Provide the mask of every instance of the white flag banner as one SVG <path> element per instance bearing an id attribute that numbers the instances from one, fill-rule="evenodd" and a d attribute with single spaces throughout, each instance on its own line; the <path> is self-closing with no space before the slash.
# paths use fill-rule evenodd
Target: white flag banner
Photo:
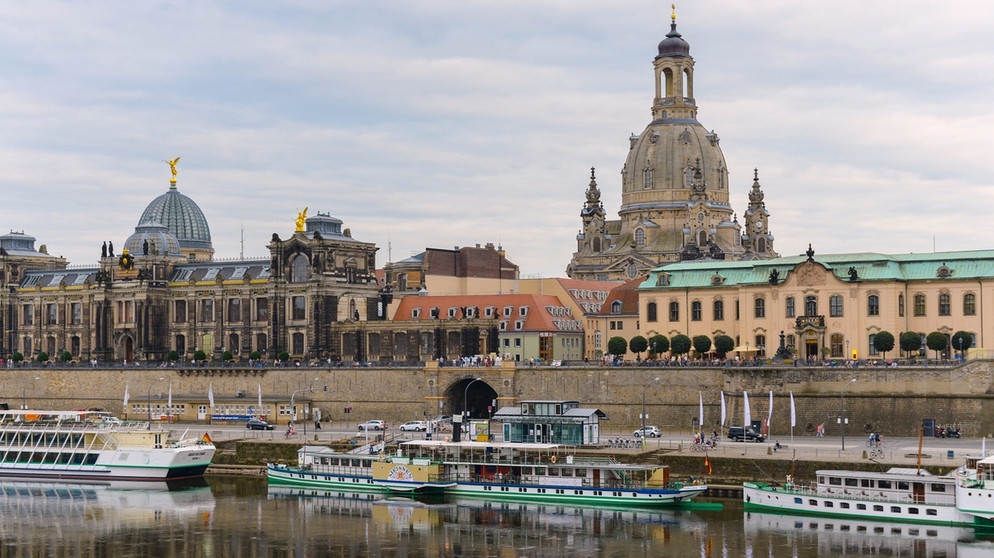
<path id="1" fill-rule="evenodd" d="M 168 388 L 167 409 L 171 409 L 172 405 L 172 389 L 171 382 L 170 380 Z"/>
<path id="2" fill-rule="evenodd" d="M 720 393 L 721 400 L 720 403 L 720 426 L 724 427 L 726 420 L 726 405 L 724 395 L 722 390 Z"/>
<path id="3" fill-rule="evenodd" d="M 704 414 L 703 397 L 702 392 L 699 392 L 699 428 L 703 433 L 704 423 Z"/>
<path id="4" fill-rule="evenodd" d="M 213 387 L 212 382 L 209 386 L 209 391 L 208 393 L 209 405 L 213 408 L 215 405 Z"/>
<path id="5" fill-rule="evenodd" d="M 747 392 L 745 391 L 743 392 L 744 400 L 744 411 L 743 409 L 744 417 L 744 422 L 743 427 L 748 428 L 752 425 L 751 412 Z"/>
<path id="6" fill-rule="evenodd" d="M 259 409 L 258 414 L 261 415 L 263 414 L 262 407 L 263 406 L 262 399 L 262 394 L 261 383 L 259 383 L 258 386 L 258 405 Z"/>
<path id="7" fill-rule="evenodd" d="M 769 393 L 769 407 L 768 412 L 767 425 L 769 426 L 770 422 L 772 418 L 773 406 L 773 394 L 772 389 Z"/>
<path id="8" fill-rule="evenodd" d="M 982 440 L 981 456 L 982 458 L 986 456 L 986 435 L 985 435 Z"/>
<path id="9" fill-rule="evenodd" d="M 130 397 L 128 384 L 126 383 L 125 389 L 124 391 L 123 406 L 126 413 L 127 411 L 127 406 L 129 402 Z"/>
<path id="10" fill-rule="evenodd" d="M 794 398 L 792 392 L 790 392 L 790 425 L 792 428 L 796 426 L 796 412 Z"/>

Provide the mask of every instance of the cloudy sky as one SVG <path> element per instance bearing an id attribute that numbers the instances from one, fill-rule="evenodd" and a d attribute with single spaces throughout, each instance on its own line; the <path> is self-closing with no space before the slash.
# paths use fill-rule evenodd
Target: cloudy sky
<path id="1" fill-rule="evenodd" d="M 197 201 L 210 223 L 217 257 L 263 256 L 272 233 L 287 237 L 303 207 L 340 217 L 356 238 L 379 245 L 378 266 L 432 247 L 500 243 L 525 276 L 564 276 L 575 242 L 590 167 L 596 167 L 606 209 L 616 217 L 628 137 L 648 125 L 653 91 L 652 59 L 669 26 L 670 4 L 647 0 L 334 1 L 36 2 L 0 3 L 0 228 L 25 232 L 75 264 L 94 264 L 105 239 L 122 246 L 145 206 L 169 188 L 167 159 L 179 156 L 179 190 Z M 822 2 L 713 0 L 677 4 L 678 25 L 696 61 L 695 92 L 701 124 L 717 132 L 729 167 L 733 208 L 743 214 L 754 168 L 758 166 L 778 252 L 800 254 L 810 242 L 818 253 L 862 251 L 893 253 L 994 248 L 994 40 L 994 4 L 989 2 L 851 1 Z"/>

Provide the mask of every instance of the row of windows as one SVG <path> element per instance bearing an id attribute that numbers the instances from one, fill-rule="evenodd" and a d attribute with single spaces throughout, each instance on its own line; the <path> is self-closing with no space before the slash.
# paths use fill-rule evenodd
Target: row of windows
<path id="1" fill-rule="evenodd" d="M 447 317 L 452 318 L 459 317 L 461 313 L 465 318 L 477 318 L 481 315 L 478 307 L 451 307 L 447 309 Z M 492 306 L 485 308 L 483 314 L 484 318 L 494 318 L 497 314 L 497 307 Z M 514 313 L 514 306 L 505 306 L 502 310 L 502 314 L 504 318 L 510 318 Z M 436 307 L 428 309 L 430 319 L 440 318 L 440 309 Z M 524 317 L 528 316 L 529 306 L 522 306 L 518 308 L 518 316 Z M 412 318 L 416 319 L 420 318 L 423 312 L 423 308 L 412 308 Z"/>
<path id="2" fill-rule="evenodd" d="M 844 300 L 842 295 L 837 294 L 829 296 L 829 317 L 844 317 Z M 950 316 L 952 306 L 950 293 L 939 293 L 937 310 L 939 316 Z M 966 316 L 976 315 L 976 294 L 966 292 L 963 296 L 962 313 Z M 925 294 L 916 294 L 913 298 L 913 316 L 923 316 L 927 314 L 927 298 Z M 804 298 L 804 316 L 819 316 L 818 296 L 810 295 Z M 880 316 L 881 310 L 880 295 L 872 294 L 867 296 L 867 316 Z M 717 322 L 725 319 L 724 300 L 714 300 L 712 306 L 712 319 Z M 754 301 L 754 318 L 766 318 L 766 299 L 758 296 Z M 795 318 L 797 309 L 795 297 L 787 296 L 784 305 L 786 318 Z M 692 321 L 701 321 L 703 316 L 703 307 L 701 301 L 692 301 L 690 312 Z M 669 321 L 673 322 L 680 321 L 680 303 L 672 300 L 669 304 Z M 648 302 L 646 321 L 651 322 L 658 321 L 656 302 Z M 899 293 L 897 309 L 899 316 L 904 316 L 904 295 Z M 735 320 L 739 319 L 738 301 L 735 300 Z"/>

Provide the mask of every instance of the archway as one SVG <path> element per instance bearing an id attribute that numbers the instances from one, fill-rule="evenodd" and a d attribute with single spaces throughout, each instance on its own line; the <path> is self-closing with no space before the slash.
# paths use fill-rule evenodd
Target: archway
<path id="1" fill-rule="evenodd" d="M 481 419 L 488 418 L 497 410 L 494 406 L 499 395 L 485 380 L 474 377 L 467 377 L 453 383 L 445 390 L 445 398 L 447 407 L 453 416 L 468 411 L 468 418 L 474 418 Z"/>

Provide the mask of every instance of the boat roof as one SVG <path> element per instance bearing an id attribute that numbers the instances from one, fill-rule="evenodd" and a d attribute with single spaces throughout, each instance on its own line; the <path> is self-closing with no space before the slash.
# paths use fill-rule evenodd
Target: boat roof
<path id="1" fill-rule="evenodd" d="M 521 450 L 544 451 L 552 450 L 560 448 L 567 449 L 573 446 L 565 446 L 558 444 L 532 443 L 516 442 L 495 442 L 461 441 L 457 442 L 440 440 L 413 440 L 400 443 L 401 446 L 414 447 L 448 448 L 471 449 L 516 449 Z"/>
<path id="2" fill-rule="evenodd" d="M 816 476 L 842 476 L 852 478 L 913 477 L 927 477 L 940 478 L 923 469 L 921 470 L 913 468 L 900 468 L 894 467 L 885 472 L 844 470 L 820 470 L 816 471 Z"/>

